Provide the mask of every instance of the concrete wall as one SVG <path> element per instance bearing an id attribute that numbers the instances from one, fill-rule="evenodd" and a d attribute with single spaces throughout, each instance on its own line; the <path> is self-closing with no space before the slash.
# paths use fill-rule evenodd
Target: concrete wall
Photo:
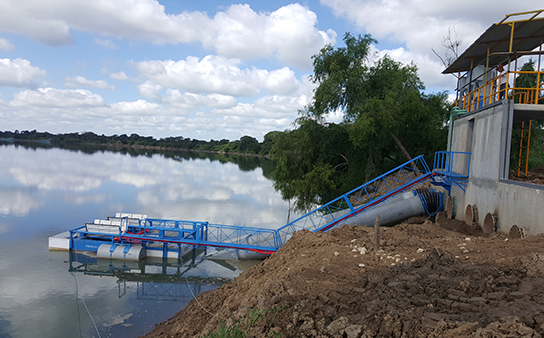
<path id="1" fill-rule="evenodd" d="M 465 211 L 468 205 L 475 205 L 478 209 L 478 224 L 483 225 L 484 219 L 487 213 L 498 215 L 498 226 L 500 231 L 508 232 L 513 225 L 517 225 L 526 229 L 530 234 L 544 233 L 544 186 L 529 184 L 525 184 L 508 180 L 511 136 L 513 119 L 517 105 L 510 101 L 504 100 L 474 113 L 463 116 L 455 121 L 452 136 L 452 151 L 468 151 L 472 152 L 469 181 L 464 193 L 460 188 L 452 188 L 452 195 L 456 200 L 456 219 L 465 220 Z M 466 166 L 468 163 L 460 163 L 456 166 Z"/>
<path id="2" fill-rule="evenodd" d="M 496 200 L 499 222 L 499 229 L 507 233 L 512 225 L 517 225 L 523 227 L 531 234 L 544 233 L 544 186 L 532 184 L 528 184 L 524 185 L 515 183 L 512 181 L 506 182 L 500 181 L 497 193 Z"/>

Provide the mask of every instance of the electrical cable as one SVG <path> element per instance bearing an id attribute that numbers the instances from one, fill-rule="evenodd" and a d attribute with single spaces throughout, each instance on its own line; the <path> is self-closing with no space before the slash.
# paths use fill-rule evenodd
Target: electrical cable
<path id="1" fill-rule="evenodd" d="M 190 290 L 194 300 L 199 304 L 202 309 L 212 316 L 213 316 L 213 314 L 205 308 L 203 306 L 197 299 L 193 292 L 192 288 L 190 287 L 189 282 L 187 276 L 185 276 L 187 285 L 189 289 Z"/>
<path id="2" fill-rule="evenodd" d="M 76 288 L 76 299 L 78 315 L 80 337 L 82 337 L 81 326 L 81 320 L 80 315 L 79 304 L 78 299 L 81 299 L 93 323 L 95 329 L 99 338 L 101 338 L 101 336 L 96 325 L 95 321 L 90 312 L 83 298 L 78 296 L 78 286 L 77 279 L 74 274 L 71 271 L 70 274 L 74 277 Z"/>
<path id="3" fill-rule="evenodd" d="M 75 276 L 71 271 L 70 274 L 74 277 L 75 283 L 75 284 L 76 304 L 78 316 L 79 330 L 80 337 L 82 338 L 81 325 L 80 311 L 79 307 L 78 294 L 78 287 L 77 280 Z"/>

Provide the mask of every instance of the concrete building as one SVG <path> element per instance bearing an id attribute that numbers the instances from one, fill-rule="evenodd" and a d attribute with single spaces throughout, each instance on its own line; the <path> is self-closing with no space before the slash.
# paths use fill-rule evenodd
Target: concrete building
<path id="1" fill-rule="evenodd" d="M 527 176 L 531 121 L 544 118 L 543 90 L 544 72 L 540 72 L 544 25 L 543 10 L 511 14 L 500 22 L 493 25 L 464 52 L 444 73 L 458 74 L 459 82 L 458 110 L 450 126 L 451 130 L 448 152 L 470 152 L 470 157 L 462 153 L 454 154 L 453 171 L 462 175 L 468 171 L 468 182 L 452 185 L 447 207 L 449 215 L 466 222 L 479 224 L 486 232 L 497 231 L 510 232 L 512 236 L 522 236 L 526 233 L 531 234 L 544 233 L 544 186 L 513 180 L 510 171 L 514 169 L 514 175 Z M 518 59 L 525 56 L 537 57 L 537 69 L 531 72 L 518 71 Z M 512 145 L 512 130 L 521 124 L 523 133 L 520 142 Z M 521 77 L 529 74 L 536 79 L 531 87 L 519 85 Z M 519 153 L 519 168 L 510 168 L 511 152 Z M 472 74 L 476 70 L 478 74 L 477 81 L 471 82 Z M 506 72 L 500 70 L 504 67 Z"/>

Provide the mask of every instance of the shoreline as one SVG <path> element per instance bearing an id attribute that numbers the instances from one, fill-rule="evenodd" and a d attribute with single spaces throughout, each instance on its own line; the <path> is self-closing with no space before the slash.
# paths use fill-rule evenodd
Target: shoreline
<path id="1" fill-rule="evenodd" d="M 5 142 L 8 143 L 28 143 L 39 144 L 49 146 L 56 146 L 60 147 L 64 146 L 79 147 L 77 146 L 83 147 L 87 146 L 92 147 L 103 147 L 108 149 L 117 150 L 125 149 L 146 150 L 168 151 L 189 152 L 198 152 L 225 155 L 234 155 L 238 156 L 259 157 L 271 159 L 273 158 L 268 155 L 246 153 L 228 152 L 209 150 L 193 149 L 173 147 L 153 146 L 149 145 L 121 144 L 112 144 L 108 143 L 104 144 L 94 143 L 82 143 L 60 142 L 50 142 L 46 143 L 41 140 L 13 139 L 13 142 Z"/>

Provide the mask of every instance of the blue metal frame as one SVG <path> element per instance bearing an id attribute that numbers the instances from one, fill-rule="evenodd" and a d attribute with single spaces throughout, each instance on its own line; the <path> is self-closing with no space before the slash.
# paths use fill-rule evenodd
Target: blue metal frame
<path id="1" fill-rule="evenodd" d="M 315 232 L 328 230 L 340 224 L 344 221 L 353 216 L 371 208 L 386 200 L 431 178 L 432 174 L 422 155 L 421 155 L 405 163 L 341 196 L 278 229 L 283 244 L 290 237 L 292 233 L 304 229 L 308 229 Z"/>
<path id="2" fill-rule="evenodd" d="M 147 219 L 140 221 L 141 225 L 130 225 L 127 232 L 117 234 L 101 233 L 86 231 L 84 226 L 70 231 L 71 236 L 70 243 L 70 250 L 96 251 L 101 244 L 113 244 L 112 248 L 117 245 L 124 245 L 126 250 L 131 244 L 142 244 L 146 249 L 159 250 L 155 247 L 149 247 L 157 244 L 162 245 L 163 257 L 167 256 L 167 251 L 173 251 L 167 245 L 189 245 L 201 247 L 209 246 L 233 249 L 247 250 L 265 254 L 270 254 L 278 250 L 280 242 L 276 230 L 249 227 L 214 224 L 203 222 L 157 219 Z"/>
<path id="3" fill-rule="evenodd" d="M 451 186 L 455 184 L 464 191 L 466 186 L 468 185 L 468 180 L 470 171 L 471 153 L 469 152 L 447 151 L 439 151 L 435 153 L 433 171 L 434 175 L 432 184 L 444 187 L 451 194 Z M 466 163 L 466 168 L 459 169 L 463 163 Z"/>
<path id="4" fill-rule="evenodd" d="M 120 233 L 116 234 L 91 232 L 82 227 L 70 231 L 70 250 L 96 251 L 101 244 L 114 244 L 110 250 L 115 250 L 115 246 L 122 245 L 127 253 L 131 244 L 141 244 L 146 250 L 163 250 L 163 257 L 167 257 L 169 251 L 178 251 L 181 256 L 181 246 L 212 247 L 251 251 L 264 254 L 270 254 L 278 250 L 291 236 L 294 232 L 306 229 L 316 232 L 329 230 L 341 224 L 351 217 L 370 209 L 389 199 L 426 181 L 432 179 L 433 184 L 445 187 L 450 192 L 452 183 L 462 188 L 467 185 L 471 154 L 467 152 L 442 152 L 435 153 L 433 171 L 429 168 L 422 155 L 415 158 L 360 186 L 276 230 L 241 226 L 214 224 L 206 222 L 147 218 L 139 221 L 125 217 L 121 219 Z M 455 165 L 464 156 L 468 156 L 467 168 L 465 172 L 455 172 Z"/>

